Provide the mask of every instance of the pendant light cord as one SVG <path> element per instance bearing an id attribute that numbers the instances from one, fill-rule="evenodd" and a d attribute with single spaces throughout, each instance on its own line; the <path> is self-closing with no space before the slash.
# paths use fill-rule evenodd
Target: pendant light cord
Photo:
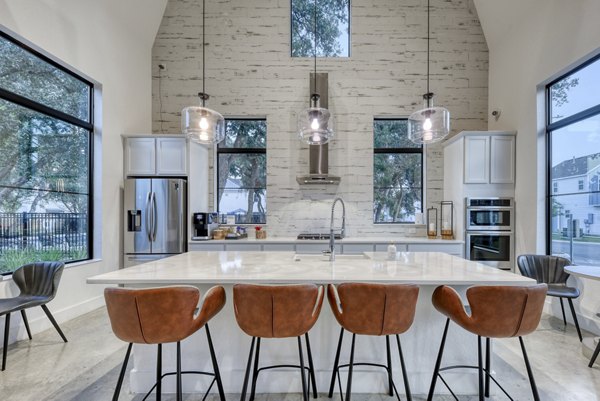
<path id="1" fill-rule="evenodd" d="M 202 106 L 205 107 L 205 103 L 207 96 L 206 97 L 205 86 L 205 0 L 203 0 L 203 6 L 202 10 L 203 14 L 202 23 L 202 97 L 201 95 L 202 101 Z"/>
<path id="2" fill-rule="evenodd" d="M 430 0 L 428 0 L 427 3 L 427 93 L 429 96 L 430 92 Z M 429 100 L 428 103 L 429 105 Z"/>
<path id="3" fill-rule="evenodd" d="M 317 0 L 314 0 L 314 52 L 313 50 L 314 56 L 314 66 L 313 87 L 313 94 L 316 94 L 316 84 L 317 76 L 316 78 L 317 64 Z"/>

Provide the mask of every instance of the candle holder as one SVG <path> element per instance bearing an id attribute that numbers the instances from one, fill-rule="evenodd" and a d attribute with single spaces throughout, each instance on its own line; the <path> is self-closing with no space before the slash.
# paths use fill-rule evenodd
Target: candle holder
<path id="1" fill-rule="evenodd" d="M 441 201 L 441 235 L 442 239 L 450 240 L 454 239 L 454 224 L 453 217 L 454 213 L 453 202 L 451 201 Z"/>
<path id="2" fill-rule="evenodd" d="M 427 234 L 428 238 L 432 239 L 437 238 L 438 231 L 437 228 L 437 221 L 438 223 L 437 214 L 437 208 L 433 207 L 427 209 Z"/>

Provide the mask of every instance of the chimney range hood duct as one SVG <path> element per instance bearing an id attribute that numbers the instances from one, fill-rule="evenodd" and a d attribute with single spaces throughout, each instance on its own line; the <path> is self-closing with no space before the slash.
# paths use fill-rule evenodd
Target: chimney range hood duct
<path id="1" fill-rule="evenodd" d="M 328 143 L 321 145 L 309 145 L 309 174 L 295 177 L 299 185 L 336 185 L 340 183 L 341 177 L 329 175 L 328 170 Z M 328 73 L 316 73 L 316 89 L 320 96 L 320 101 L 321 107 L 328 108 Z M 310 73 L 310 83 L 309 88 L 313 88 L 313 81 L 315 78 L 315 73 Z"/>

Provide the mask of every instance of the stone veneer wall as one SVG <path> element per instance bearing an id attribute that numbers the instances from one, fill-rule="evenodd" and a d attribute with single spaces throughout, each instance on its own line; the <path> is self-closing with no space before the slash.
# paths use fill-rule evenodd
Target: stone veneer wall
<path id="1" fill-rule="evenodd" d="M 348 234 L 353 237 L 365 235 L 424 235 L 424 226 L 373 224 L 373 117 L 378 116 L 407 116 L 422 105 L 421 97 L 426 87 L 426 0 L 392 0 L 352 1 L 351 18 L 351 58 L 318 59 L 318 72 L 329 72 L 329 107 L 336 118 L 336 137 L 330 144 L 330 173 L 343 177 L 340 186 L 299 187 L 294 177 L 308 172 L 308 148 L 296 138 L 295 130 L 297 113 L 307 106 L 309 97 L 309 74 L 314 66 L 311 58 L 290 58 L 290 0 L 208 0 L 206 12 L 206 90 L 211 96 L 208 106 L 228 117 L 253 116 L 267 118 L 267 227 L 270 236 L 293 236 L 302 231 L 326 231 L 329 226 L 330 206 L 334 197 L 340 196 L 346 201 Z M 436 94 L 435 102 L 450 109 L 452 132 L 487 129 L 488 89 L 488 49 L 472 0 L 432 0 L 431 87 Z M 153 47 L 153 133 L 180 133 L 180 112 L 184 107 L 197 102 L 196 93 L 202 89 L 202 2 L 198 0 L 169 0 Z M 443 149 L 439 143 L 426 149 L 426 202 L 428 207 L 441 201 L 443 185 Z M 161 62 L 166 66 L 159 90 L 158 66 Z M 212 159 L 208 186 L 213 188 Z M 210 205 L 214 205 L 214 194 L 210 193 Z"/>

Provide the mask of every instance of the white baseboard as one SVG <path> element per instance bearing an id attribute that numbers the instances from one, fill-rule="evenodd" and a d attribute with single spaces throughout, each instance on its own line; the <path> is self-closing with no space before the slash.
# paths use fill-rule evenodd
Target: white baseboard
<path id="1" fill-rule="evenodd" d="M 60 324 L 104 306 L 104 297 L 100 295 L 56 311 L 52 306 L 52 301 L 47 305 L 56 321 Z M 53 327 L 52 324 L 39 306 L 26 310 L 30 328 L 33 336 L 36 334 Z M 9 344 L 27 338 L 26 330 L 23 324 L 20 312 L 11 313 Z M 2 323 L 0 327 L 0 331 L 3 335 L 4 329 L 4 319 L 2 319 Z M 68 339 L 68 334 L 66 331 L 65 334 Z M 35 315 L 32 313 L 35 309 Z M 0 342 L 0 349 L 2 345 Z"/>

